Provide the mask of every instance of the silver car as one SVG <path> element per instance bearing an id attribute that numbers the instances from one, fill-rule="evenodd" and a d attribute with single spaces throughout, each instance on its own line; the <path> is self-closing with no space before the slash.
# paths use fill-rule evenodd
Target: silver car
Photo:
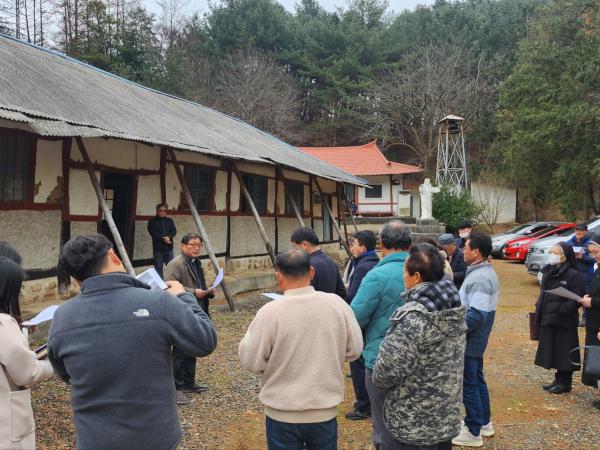
<path id="1" fill-rule="evenodd" d="M 502 258 L 504 245 L 510 240 L 523 236 L 527 236 L 547 228 L 552 225 L 556 225 L 564 222 L 545 222 L 531 222 L 520 225 L 508 231 L 508 232 L 492 235 L 492 256 L 495 258 Z"/>
<path id="2" fill-rule="evenodd" d="M 526 259 L 525 264 L 528 273 L 536 276 L 541 268 L 548 264 L 549 251 L 551 247 L 562 241 L 567 241 L 573 237 L 574 233 L 572 229 L 570 229 L 560 234 L 541 239 L 530 246 Z M 600 219 L 597 218 L 588 224 L 588 229 L 589 233 L 596 232 L 600 232 Z"/>

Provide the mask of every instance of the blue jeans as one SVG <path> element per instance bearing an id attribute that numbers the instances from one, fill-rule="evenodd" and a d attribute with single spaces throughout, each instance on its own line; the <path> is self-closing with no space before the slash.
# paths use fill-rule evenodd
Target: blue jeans
<path id="1" fill-rule="evenodd" d="M 266 434 L 268 450 L 301 450 L 305 448 L 309 450 L 337 450 L 337 422 L 335 418 L 325 422 L 313 423 L 289 423 L 277 421 L 266 416 Z"/>
<path id="2" fill-rule="evenodd" d="M 482 426 L 488 424 L 491 418 L 489 394 L 483 371 L 483 358 L 465 357 L 464 366 L 463 391 L 463 402 L 465 407 L 466 413 L 464 421 L 469 430 L 473 435 L 478 436 Z"/>
<path id="3" fill-rule="evenodd" d="M 163 277 L 163 267 L 167 264 L 174 258 L 173 249 L 169 249 L 165 250 L 153 250 L 154 262 L 154 267 L 157 272 L 162 279 Z"/>

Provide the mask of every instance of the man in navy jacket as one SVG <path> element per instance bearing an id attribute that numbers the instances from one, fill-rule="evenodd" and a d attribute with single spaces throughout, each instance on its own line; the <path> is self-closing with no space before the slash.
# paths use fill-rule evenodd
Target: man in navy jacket
<path id="1" fill-rule="evenodd" d="M 356 294 L 365 275 L 380 261 L 375 251 L 376 243 L 376 235 L 370 230 L 362 230 L 355 234 L 351 240 L 350 245 L 350 249 L 352 257 L 347 267 L 344 276 L 348 295 L 347 299 L 350 303 Z M 365 370 L 364 359 L 362 355 L 357 360 L 350 362 L 351 373 L 356 400 L 353 411 L 345 414 L 345 418 L 352 420 L 358 420 L 365 419 L 371 416 L 371 407 L 367 390 L 365 384 Z"/>
<path id="2" fill-rule="evenodd" d="M 580 223 L 575 228 L 575 235 L 567 242 L 573 249 L 575 253 L 577 265 L 577 269 L 582 275 L 586 289 L 586 292 L 589 292 L 590 284 L 593 278 L 595 259 L 589 255 L 588 246 L 590 238 L 588 234 L 588 229 L 586 223 Z"/>
<path id="3" fill-rule="evenodd" d="M 346 289 L 340 275 L 339 268 L 335 262 L 320 249 L 318 237 L 313 229 L 308 227 L 300 227 L 292 233 L 291 240 L 293 246 L 305 250 L 310 256 L 310 262 L 315 271 L 315 274 L 311 281 L 311 284 L 315 290 L 328 293 L 333 293 L 339 296 L 348 302 Z"/>

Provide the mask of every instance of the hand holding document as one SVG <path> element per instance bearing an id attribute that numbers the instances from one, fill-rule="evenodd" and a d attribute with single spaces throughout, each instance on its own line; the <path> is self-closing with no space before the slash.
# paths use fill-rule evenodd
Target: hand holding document
<path id="1" fill-rule="evenodd" d="M 23 322 L 22 325 L 25 327 L 32 327 L 40 324 L 44 322 L 52 320 L 55 312 L 60 305 L 51 305 L 40 312 L 38 315 L 31 319 Z"/>
<path id="2" fill-rule="evenodd" d="M 562 287 L 559 287 L 554 289 L 546 290 L 544 292 L 559 296 L 565 298 L 580 302 L 584 299 L 583 298 L 572 292 Z"/>
<path id="3" fill-rule="evenodd" d="M 154 268 L 150 268 L 136 276 L 137 279 L 145 283 L 150 286 L 151 290 L 164 290 L 168 288 L 167 284 L 165 283 Z"/>

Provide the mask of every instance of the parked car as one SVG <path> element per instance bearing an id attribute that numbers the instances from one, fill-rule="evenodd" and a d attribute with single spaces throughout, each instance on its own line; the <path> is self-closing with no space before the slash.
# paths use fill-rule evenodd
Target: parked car
<path id="1" fill-rule="evenodd" d="M 568 231 L 571 233 L 576 225 L 575 223 L 565 223 L 558 225 L 552 225 L 528 236 L 524 237 L 520 237 L 506 242 L 503 252 L 503 257 L 506 259 L 524 262 L 526 259 L 529 248 L 533 243 L 540 239 L 541 239 Z"/>
<path id="2" fill-rule="evenodd" d="M 520 225 L 504 233 L 500 233 L 492 235 L 492 256 L 495 258 L 502 258 L 504 249 L 506 242 L 520 237 L 527 236 L 542 230 L 552 225 L 556 225 L 563 222 L 552 222 L 546 221 L 544 222 L 531 222 Z"/>
<path id="3" fill-rule="evenodd" d="M 526 257 L 525 264 L 528 273 L 536 276 L 541 268 L 548 264 L 549 251 L 551 247 L 562 241 L 567 241 L 574 236 L 574 230 L 567 230 L 557 235 L 540 239 L 530 246 Z M 588 227 L 589 233 L 600 233 L 600 217 L 595 217 L 587 223 Z"/>

